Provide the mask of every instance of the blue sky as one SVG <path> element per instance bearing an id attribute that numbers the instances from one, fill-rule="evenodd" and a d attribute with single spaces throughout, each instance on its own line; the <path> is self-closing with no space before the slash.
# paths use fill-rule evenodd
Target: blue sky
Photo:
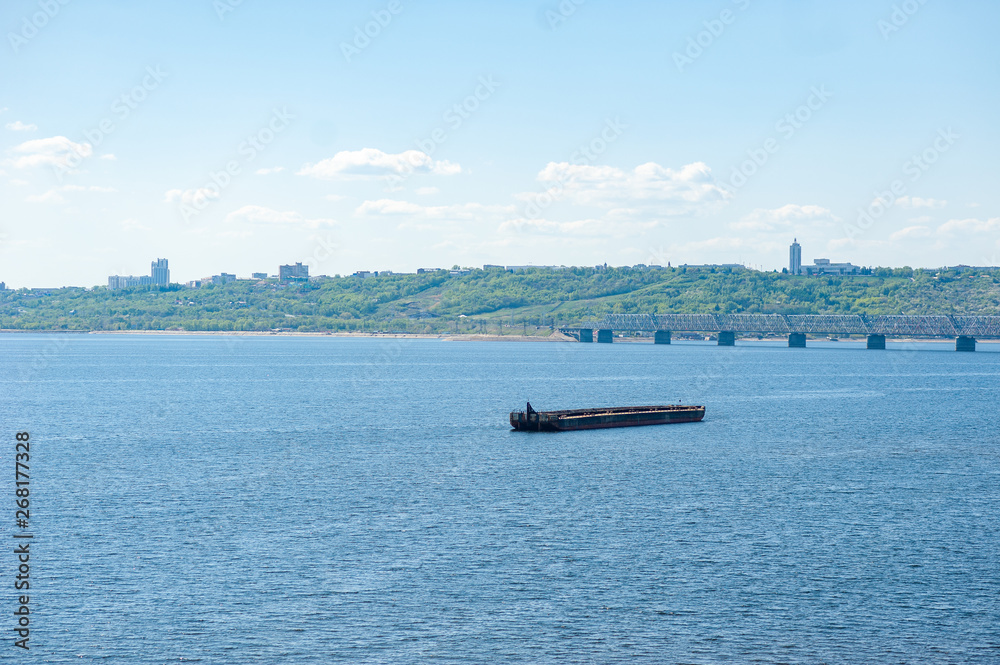
<path id="1" fill-rule="evenodd" d="M 314 273 L 503 264 L 742 263 L 771 270 L 785 266 L 789 242 L 797 236 L 806 262 L 822 257 L 864 265 L 923 266 L 1000 264 L 1000 202 L 996 188 L 1000 78 L 1000 5 L 982 0 L 638 2 L 316 2 L 7 0 L 0 9 L 0 201 L 0 279 L 15 286 L 101 285 L 109 274 L 145 274 L 153 258 L 169 257 L 175 282 L 220 273 L 276 272 L 279 263 L 308 262 Z"/>

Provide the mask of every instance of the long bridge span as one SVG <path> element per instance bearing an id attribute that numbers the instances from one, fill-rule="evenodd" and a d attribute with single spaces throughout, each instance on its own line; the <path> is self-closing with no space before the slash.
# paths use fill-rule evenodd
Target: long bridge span
<path id="1" fill-rule="evenodd" d="M 653 332 L 655 344 L 670 344 L 672 333 L 709 333 L 717 335 L 719 346 L 733 346 L 737 334 L 751 334 L 788 335 L 789 347 L 806 347 L 806 335 L 865 335 L 868 349 L 884 349 L 886 337 L 900 337 L 955 338 L 957 351 L 975 351 L 977 338 L 1000 338 L 1000 316 L 906 315 L 883 315 L 879 316 L 845 315 L 720 314 L 617 314 L 605 316 L 601 321 L 561 330 L 574 334 L 582 342 L 593 342 L 595 329 L 599 343 L 611 343 L 615 332 Z"/>

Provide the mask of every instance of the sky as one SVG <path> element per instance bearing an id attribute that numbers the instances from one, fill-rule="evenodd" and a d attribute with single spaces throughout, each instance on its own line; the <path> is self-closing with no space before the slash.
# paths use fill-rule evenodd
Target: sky
<path id="1" fill-rule="evenodd" d="M 788 266 L 788 245 L 797 237 L 806 264 L 819 257 L 868 266 L 1000 265 L 1000 190 L 997 186 L 1000 3 L 983 0 L 724 0 L 676 2 L 378 0 L 359 2 L 232 0 L 4 0 L 0 16 L 0 279 L 10 287 L 94 286 L 113 274 L 148 274 L 151 260 L 169 258 L 172 282 L 225 273 L 277 272 L 279 264 L 307 262 L 312 275 L 459 266 L 739 263 L 768 271 Z"/>

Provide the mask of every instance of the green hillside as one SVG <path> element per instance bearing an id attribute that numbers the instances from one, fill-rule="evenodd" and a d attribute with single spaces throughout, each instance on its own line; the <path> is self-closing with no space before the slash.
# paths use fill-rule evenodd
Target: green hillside
<path id="1" fill-rule="evenodd" d="M 774 272 L 628 268 L 575 268 L 558 271 L 538 269 L 517 273 L 478 270 L 456 277 L 446 271 L 424 274 L 333 278 L 281 285 L 274 280 L 250 281 L 192 289 L 176 285 L 113 291 L 103 287 L 0 291 L 0 328 L 30 330 L 213 330 L 260 331 L 279 329 L 310 331 L 386 330 L 416 332 L 496 332 L 510 326 L 536 334 L 546 334 L 550 325 L 571 325 L 609 313 L 671 313 L 904 314 L 1000 314 L 1000 272 L 962 273 L 898 269 L 874 269 L 871 275 L 851 277 L 795 277 Z"/>

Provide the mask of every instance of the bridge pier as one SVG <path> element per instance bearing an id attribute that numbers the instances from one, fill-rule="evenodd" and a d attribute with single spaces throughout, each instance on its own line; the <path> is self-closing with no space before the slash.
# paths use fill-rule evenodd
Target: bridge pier
<path id="1" fill-rule="evenodd" d="M 976 349 L 976 341 L 975 337 L 969 336 L 959 336 L 956 340 L 956 351 L 963 352 L 974 352 Z"/>
<path id="2" fill-rule="evenodd" d="M 882 350 L 886 349 L 886 342 L 885 335 L 873 334 L 868 336 L 867 341 L 867 349 Z"/>
<path id="3" fill-rule="evenodd" d="M 579 332 L 579 341 L 582 343 L 593 343 L 593 330 L 591 329 L 581 328 Z"/>
<path id="4" fill-rule="evenodd" d="M 718 333 L 718 346 L 735 346 L 735 332 L 731 331 L 722 331 Z"/>
<path id="5" fill-rule="evenodd" d="M 671 331 L 658 331 L 660 330 L 654 332 L 654 344 L 671 344 Z"/>
<path id="6" fill-rule="evenodd" d="M 788 339 L 788 346 L 791 348 L 806 348 L 806 335 L 803 333 L 790 333 Z"/>
<path id="7" fill-rule="evenodd" d="M 597 341 L 599 343 L 613 343 L 613 330 L 598 330 Z"/>

